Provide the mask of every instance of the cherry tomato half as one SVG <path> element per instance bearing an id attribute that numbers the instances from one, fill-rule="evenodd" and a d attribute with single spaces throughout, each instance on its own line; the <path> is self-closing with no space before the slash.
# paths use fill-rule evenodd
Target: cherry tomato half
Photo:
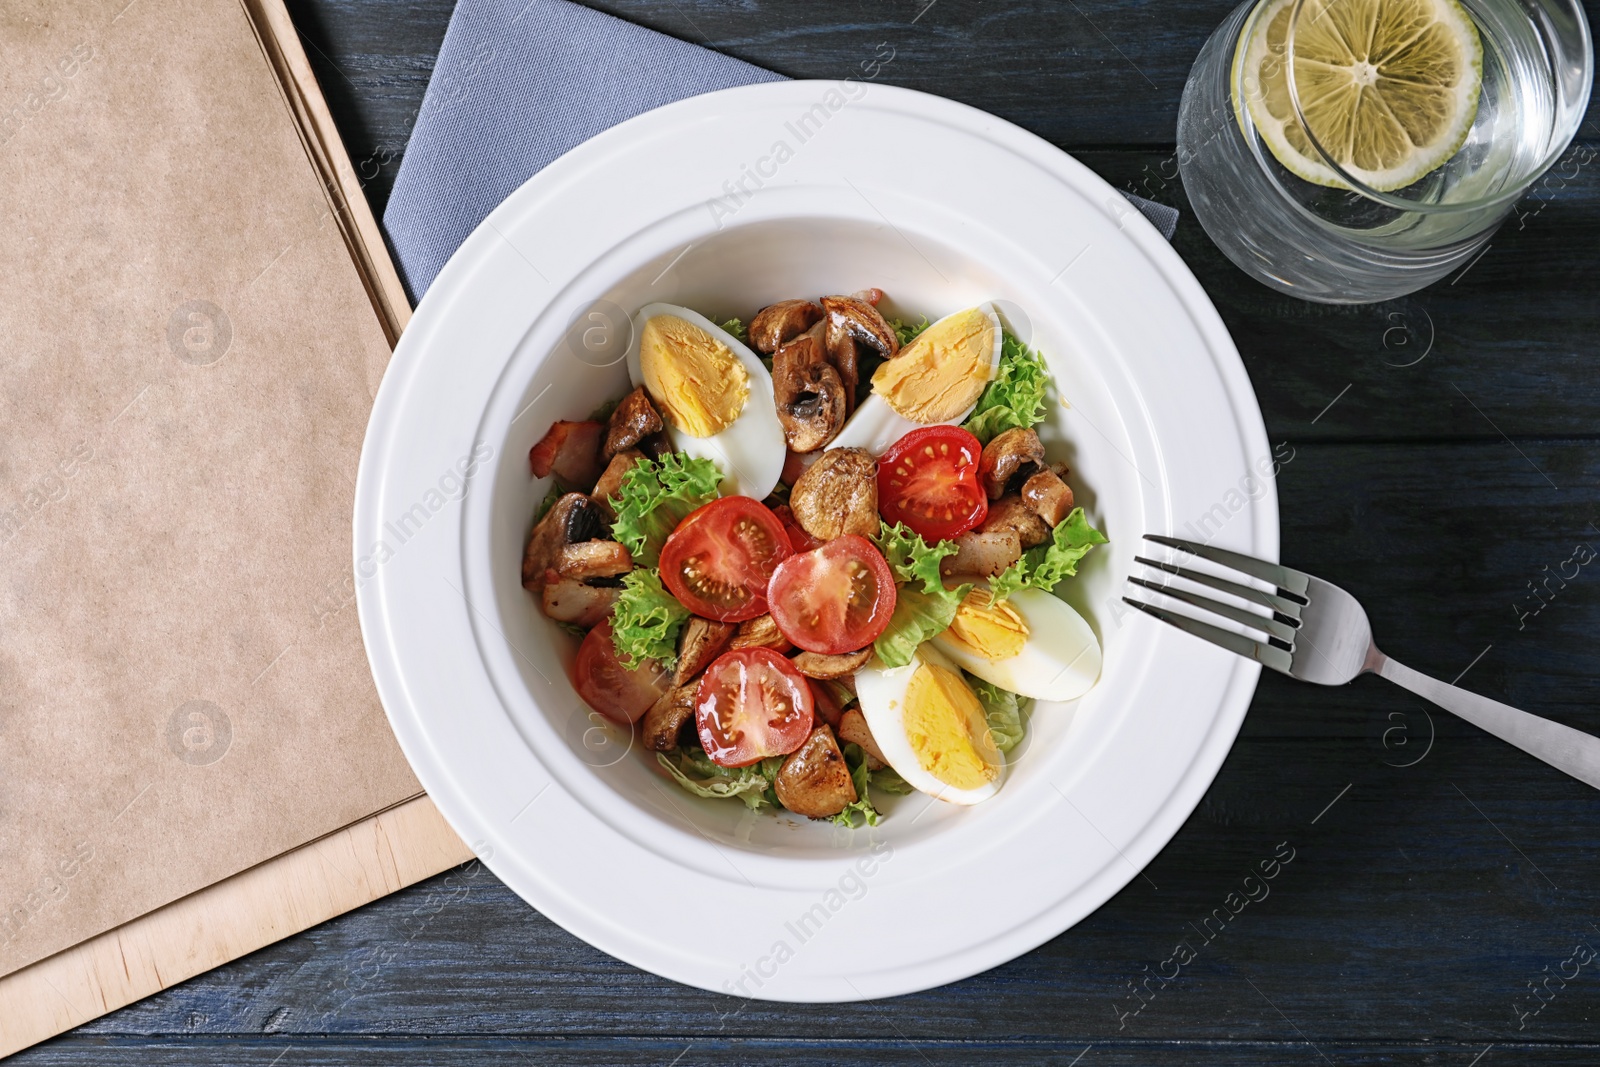
<path id="1" fill-rule="evenodd" d="M 715 500 L 688 515 L 668 538 L 660 554 L 660 575 L 667 588 L 684 606 L 697 615 L 726 622 L 741 622 L 766 613 L 766 590 L 773 571 L 793 550 L 783 524 L 767 507 L 749 497 L 735 496 Z"/>
<path id="2" fill-rule="evenodd" d="M 930 543 L 952 538 L 981 524 L 987 516 L 988 499 L 977 477 L 982 448 L 974 435 L 959 427 L 942 425 L 919 428 L 902 437 L 879 459 L 878 484 L 880 512 L 889 523 L 903 522 Z"/>
<path id="3" fill-rule="evenodd" d="M 706 669 L 696 694 L 696 724 L 701 745 L 711 760 L 723 766 L 736 767 L 795 751 L 807 740 L 813 728 L 813 695 L 807 679 L 784 656 L 765 648 L 743 648 L 724 653 Z"/>
<path id="4" fill-rule="evenodd" d="M 781 633 L 800 648 L 828 655 L 856 651 L 872 643 L 888 626 L 896 601 L 894 578 L 885 558 L 871 542 L 859 535 L 847 534 L 783 561 L 774 572 L 767 592 L 768 610 Z"/>
<path id="5" fill-rule="evenodd" d="M 624 666 L 616 655 L 611 624 L 608 618 L 591 630 L 581 642 L 574 664 L 574 686 L 580 697 L 594 710 L 620 724 L 630 724 L 638 720 L 670 685 L 670 676 L 653 660 L 643 660 L 632 668 Z"/>

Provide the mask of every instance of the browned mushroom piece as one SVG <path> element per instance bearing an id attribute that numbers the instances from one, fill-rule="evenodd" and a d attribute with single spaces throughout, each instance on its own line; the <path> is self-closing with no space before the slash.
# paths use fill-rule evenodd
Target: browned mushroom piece
<path id="1" fill-rule="evenodd" d="M 1035 511 L 1051 527 L 1058 525 L 1073 510 L 1074 498 L 1072 490 L 1053 469 L 1045 469 L 1031 476 L 1024 484 L 1020 493 L 1021 500 Z"/>
<path id="2" fill-rule="evenodd" d="M 621 483 L 625 474 L 645 455 L 635 447 L 619 451 L 610 461 L 596 483 L 591 494 L 591 499 L 600 510 L 608 523 L 615 521 L 616 515 L 612 500 L 619 495 Z"/>
<path id="3" fill-rule="evenodd" d="M 807 651 L 799 653 L 791 661 L 795 668 L 806 677 L 821 680 L 837 679 L 852 674 L 866 664 L 873 656 L 873 649 L 869 647 L 853 652 L 833 655 Z"/>
<path id="4" fill-rule="evenodd" d="M 1004 496 L 1010 483 L 1020 475 L 1025 478 L 1043 466 L 1045 457 L 1044 448 L 1034 429 L 1013 428 L 996 435 L 983 449 L 979 466 L 979 477 L 990 500 L 996 500 Z"/>
<path id="5" fill-rule="evenodd" d="M 609 419 L 605 441 L 602 451 L 602 459 L 607 462 L 618 453 L 635 446 L 664 429 L 664 422 L 647 395 L 643 386 L 639 386 L 621 400 Z"/>
<path id="6" fill-rule="evenodd" d="M 774 786 L 781 804 L 792 812 L 813 818 L 823 818 L 836 815 L 858 798 L 849 769 L 830 728 L 825 724 L 817 727 L 803 745 L 786 759 L 775 779 Z"/>
<path id="7" fill-rule="evenodd" d="M 613 577 L 627 573 L 634 566 L 628 548 L 615 541 L 607 540 L 591 540 L 563 546 L 557 552 L 555 569 L 562 578 L 584 581 L 596 578 Z"/>
<path id="8" fill-rule="evenodd" d="M 885 358 L 893 358 L 900 348 L 898 335 L 879 311 L 871 303 L 853 296 L 830 296 L 821 298 L 821 305 L 826 317 L 825 341 L 830 349 L 841 337 L 848 336 L 873 349 Z"/>
<path id="9" fill-rule="evenodd" d="M 662 694 L 646 712 L 640 721 L 643 744 L 649 751 L 666 752 L 675 750 L 683 727 L 694 717 L 698 682 L 691 684 L 679 684 Z"/>
<path id="10" fill-rule="evenodd" d="M 1019 534 L 1012 528 L 988 533 L 971 530 L 952 539 L 958 552 L 939 561 L 941 576 L 972 576 L 995 577 L 1017 560 L 1023 551 Z"/>
<path id="11" fill-rule="evenodd" d="M 1051 527 L 1016 494 L 1009 494 L 990 505 L 987 517 L 978 530 L 983 533 L 995 533 L 1014 531 L 1019 538 L 1023 550 L 1042 544 L 1051 539 Z"/>
<path id="12" fill-rule="evenodd" d="M 541 591 L 546 581 L 546 574 L 555 568 L 561 549 L 566 546 L 602 538 L 605 534 L 605 516 L 586 494 L 573 492 L 562 495 L 532 531 L 526 549 L 522 569 L 522 580 L 525 587 L 536 593 Z"/>
<path id="13" fill-rule="evenodd" d="M 806 333 L 786 344 L 775 352 L 772 374 L 777 414 L 790 450 L 797 453 L 808 453 L 824 447 L 839 431 L 846 416 L 846 391 L 836 369 L 827 362 L 821 341 L 814 334 Z"/>
<path id="14" fill-rule="evenodd" d="M 853 409 L 860 376 L 860 346 L 866 346 L 885 358 L 891 358 L 899 352 L 898 335 L 870 302 L 857 296 L 822 297 L 822 308 L 826 314 L 824 340 L 829 359 L 836 369 L 845 388 L 847 413 Z"/>
<path id="15" fill-rule="evenodd" d="M 877 494 L 877 463 L 868 451 L 857 448 L 828 449 L 795 481 L 790 494 L 790 507 L 797 523 L 814 538 L 825 541 L 847 534 L 870 536 L 877 533 L 880 525 Z"/>
<path id="16" fill-rule="evenodd" d="M 837 731 L 839 740 L 844 743 L 854 743 L 861 747 L 868 757 L 867 763 L 869 770 L 877 771 L 887 764 L 887 760 L 875 740 L 864 716 L 858 708 L 852 708 L 844 712 Z"/>
<path id="17" fill-rule="evenodd" d="M 792 299 L 778 302 L 762 309 L 751 321 L 748 328 L 748 337 L 753 348 L 764 354 L 772 354 L 780 347 L 808 330 L 823 318 L 823 309 L 809 300 Z"/>
<path id="18" fill-rule="evenodd" d="M 544 613 L 553 620 L 578 626 L 587 629 L 594 627 L 610 615 L 622 590 L 615 586 L 591 586 L 573 579 L 562 578 L 551 569 L 541 591 L 541 602 Z"/>
<path id="19" fill-rule="evenodd" d="M 726 649 L 738 630 L 735 624 L 691 616 L 685 625 L 679 639 L 677 665 L 673 677 L 673 684 L 681 686 L 698 675 L 719 655 Z"/>
<path id="20" fill-rule="evenodd" d="M 764 614 L 753 619 L 738 624 L 737 631 L 728 645 L 728 649 L 751 648 L 769 648 L 782 654 L 790 650 L 792 645 L 783 635 L 770 615 Z"/>

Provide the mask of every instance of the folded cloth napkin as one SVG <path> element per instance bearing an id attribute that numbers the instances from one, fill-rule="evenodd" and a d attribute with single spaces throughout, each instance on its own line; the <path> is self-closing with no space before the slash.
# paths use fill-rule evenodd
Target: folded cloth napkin
<path id="1" fill-rule="evenodd" d="M 494 208 L 531 176 L 590 137 L 645 111 L 705 92 L 783 78 L 771 72 L 564 0 L 458 0 L 384 215 L 384 226 L 412 301 L 419 300 L 455 250 Z M 1177 210 L 1129 195 L 1128 199 L 1170 240 L 1178 218 Z"/>

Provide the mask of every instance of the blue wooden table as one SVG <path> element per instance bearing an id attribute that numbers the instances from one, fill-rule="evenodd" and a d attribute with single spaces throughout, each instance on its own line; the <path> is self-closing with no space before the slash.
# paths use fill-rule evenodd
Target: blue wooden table
<path id="1" fill-rule="evenodd" d="M 1280 1064 L 1597 1065 L 1600 1050 L 1600 795 L 1374 678 L 1326 690 L 1265 675 L 1238 743 L 1200 807 L 1147 871 L 1089 919 L 1028 956 L 956 985 L 881 1003 L 801 1007 L 748 1002 L 678 986 L 606 957 L 533 912 L 479 865 L 466 866 L 210 973 L 19 1056 L 17 1064 L 744 1064 Z M 1348 588 L 1366 603 L 1387 651 L 1415 667 L 1591 732 L 1600 732 L 1600 563 L 1563 567 L 1583 545 L 1600 552 L 1600 130 L 1593 108 L 1576 150 L 1521 203 L 1481 260 L 1415 297 L 1366 308 L 1313 307 L 1273 294 L 1233 269 L 1187 213 L 1174 241 L 1231 328 L 1258 393 L 1271 441 L 1289 457 L 1280 475 L 1284 557 Z M 896 51 L 882 78 L 986 108 L 1065 147 L 1116 185 L 1185 209 L 1172 144 L 1178 98 L 1193 56 L 1228 9 L 1227 0 L 602 0 L 605 10 L 798 77 L 845 77 L 884 40 Z M 381 212 L 451 10 L 450 0 L 296 0 L 290 5 L 375 208 Z M 1284 862 L 1267 895 L 1239 904 L 1245 875 L 1274 856 Z M 1193 954 L 1172 980 L 1174 950 L 1183 941 Z"/>

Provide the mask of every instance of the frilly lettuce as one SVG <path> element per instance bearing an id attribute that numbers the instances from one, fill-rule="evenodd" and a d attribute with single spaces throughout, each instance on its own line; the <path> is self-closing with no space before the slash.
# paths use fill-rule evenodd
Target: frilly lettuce
<path id="1" fill-rule="evenodd" d="M 888 562 L 898 582 L 896 605 L 888 627 L 873 645 L 878 658 L 887 668 L 903 666 L 910 662 L 917 647 L 947 629 L 962 599 L 971 588 L 970 583 L 946 590 L 939 572 L 939 561 L 956 552 L 956 546 L 947 540 L 931 547 L 903 524 L 880 523 L 880 532 L 874 540 Z"/>
<path id="2" fill-rule="evenodd" d="M 616 603 L 612 615 L 613 643 L 619 658 L 625 667 L 634 668 L 641 659 L 655 660 L 666 671 L 676 666 L 677 637 L 690 614 L 662 585 L 656 571 L 637 567 L 623 577 L 623 590 Z"/>
<path id="3" fill-rule="evenodd" d="M 1050 591 L 1066 577 L 1075 575 L 1078 563 L 1094 545 L 1108 543 L 1104 534 L 1088 525 L 1083 508 L 1074 509 L 1053 531 L 1051 541 L 1028 550 L 1014 563 L 989 583 L 994 600 L 1003 600 L 1020 588 L 1029 587 Z"/>
<path id="4" fill-rule="evenodd" d="M 657 753 L 657 761 L 683 789 L 697 796 L 712 798 L 738 798 L 752 810 L 758 810 L 765 805 L 780 807 L 772 784 L 786 757 L 771 757 L 746 767 L 728 768 L 716 764 L 697 746 L 683 746 L 671 753 Z"/>
<path id="5" fill-rule="evenodd" d="M 624 475 L 613 501 L 617 516 L 612 528 L 614 537 L 628 548 L 637 566 L 654 567 L 666 538 L 689 513 L 717 498 L 722 475 L 714 463 L 708 459 L 688 457 L 685 453 L 670 453 L 657 460 L 642 458 Z"/>
<path id="6" fill-rule="evenodd" d="M 973 412 L 962 425 L 984 444 L 1003 431 L 1014 428 L 1032 428 L 1044 419 L 1046 388 L 1049 380 L 1043 357 L 1008 332 L 1003 333 L 1001 358 L 996 373 L 981 395 Z"/>
<path id="7" fill-rule="evenodd" d="M 1025 711 L 1029 700 L 1021 698 L 1016 694 L 968 674 L 966 680 L 984 708 L 991 735 L 997 747 L 1004 753 L 1008 753 L 1021 741 L 1025 731 Z"/>

